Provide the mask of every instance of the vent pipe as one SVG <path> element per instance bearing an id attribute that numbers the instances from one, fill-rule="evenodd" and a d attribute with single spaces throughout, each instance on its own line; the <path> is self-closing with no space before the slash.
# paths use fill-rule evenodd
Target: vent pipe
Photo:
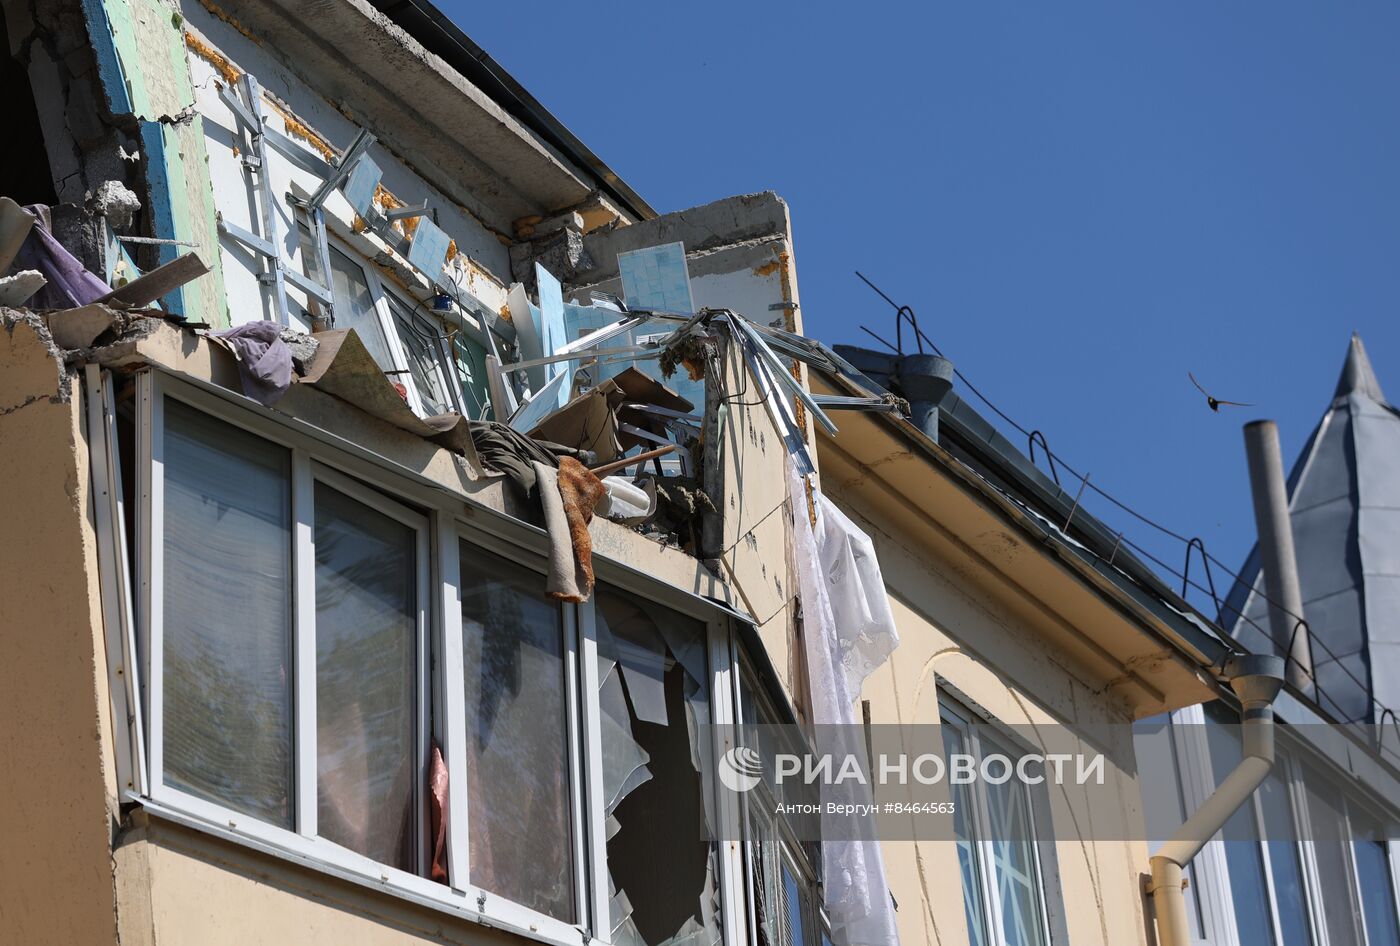
<path id="1" fill-rule="evenodd" d="M 1304 612 L 1277 426 L 1273 420 L 1258 420 L 1243 426 L 1265 593 L 1267 598 L 1270 633 L 1278 652 L 1287 655 L 1286 677 L 1290 685 L 1304 694 L 1310 694 L 1313 670 L 1308 629 L 1301 621 Z"/>
<path id="2" fill-rule="evenodd" d="M 933 441 L 938 442 L 938 404 L 952 387 L 954 363 L 938 355 L 914 354 L 900 357 L 897 367 L 897 374 L 900 390 L 911 406 L 911 422 Z"/>

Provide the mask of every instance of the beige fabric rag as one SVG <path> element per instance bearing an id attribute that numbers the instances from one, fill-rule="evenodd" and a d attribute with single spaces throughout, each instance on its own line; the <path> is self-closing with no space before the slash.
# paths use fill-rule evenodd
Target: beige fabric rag
<path id="1" fill-rule="evenodd" d="M 548 569 L 545 591 L 550 598 L 578 603 L 585 600 L 579 591 L 573 547 L 566 515 L 557 482 L 558 470 L 535 460 L 533 465 L 538 481 L 537 491 L 541 501 L 545 529 L 549 538 Z"/>

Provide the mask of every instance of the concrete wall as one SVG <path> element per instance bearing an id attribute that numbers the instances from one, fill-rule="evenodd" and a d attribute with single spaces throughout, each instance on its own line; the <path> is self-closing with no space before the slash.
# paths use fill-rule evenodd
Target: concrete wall
<path id="1" fill-rule="evenodd" d="M 114 856 L 118 876 L 122 946 L 286 946 L 290 944 L 337 944 L 359 946 L 419 946 L 448 943 L 475 946 L 506 946 L 523 942 L 519 937 L 429 907 L 421 906 L 256 852 L 250 848 L 139 814 L 121 834 Z"/>
<path id="2" fill-rule="evenodd" d="M 4 654 L 5 680 L 0 693 L 0 846 L 0 941 L 27 945 L 116 943 L 116 907 L 109 839 L 117 808 L 94 534 L 89 519 L 88 469 L 78 385 L 67 373 L 39 317 L 0 309 L 0 481 L 5 484 L 3 539 L 0 543 L 0 651 Z"/>

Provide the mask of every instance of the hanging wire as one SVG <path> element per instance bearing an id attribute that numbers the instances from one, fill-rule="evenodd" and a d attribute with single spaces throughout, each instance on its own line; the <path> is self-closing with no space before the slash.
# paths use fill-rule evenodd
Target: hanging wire
<path id="1" fill-rule="evenodd" d="M 1182 598 L 1186 600 L 1187 590 L 1187 580 L 1185 576 L 1189 576 L 1191 561 L 1191 552 L 1193 548 L 1198 549 L 1202 560 L 1211 597 L 1218 615 L 1221 608 L 1221 602 L 1217 594 L 1210 567 L 1210 561 L 1206 554 L 1204 542 L 1198 537 L 1194 537 L 1187 542 L 1183 574 Z"/>
<path id="2" fill-rule="evenodd" d="M 1303 628 L 1308 631 L 1310 645 L 1324 654 L 1364 694 L 1371 695 L 1370 685 L 1359 678 L 1323 640 L 1312 633 L 1304 617 L 1294 613 L 1269 597 L 1262 588 L 1248 586 L 1242 576 L 1208 551 L 1200 537 L 1188 538 L 1133 508 L 1090 480 L 1052 452 L 1044 435 L 1039 430 L 1028 430 L 1003 411 L 955 366 L 953 372 L 958 381 L 999 418 L 1028 439 L 1034 460 L 1034 440 L 1039 439 L 1052 470 L 1061 469 L 1080 482 L 1080 492 L 1087 488 L 1120 510 L 1164 536 L 1187 546 L 1185 566 L 1181 572 L 1120 532 L 1114 551 L 1115 557 L 1119 546 L 1124 546 L 1182 582 L 1182 597 L 1184 601 L 1190 588 L 1209 596 L 1217 609 L 1217 623 L 1223 628 L 1226 612 L 1233 614 L 1235 625 L 1243 622 L 1272 642 L 1272 635 L 1238 608 L 1218 598 L 1210 568 L 1217 568 L 1239 585 L 1249 587 L 1253 595 L 1296 621 L 1293 637 Z M 1322 687 L 1317 677 L 1315 660 L 1313 671 L 1305 672 L 1315 692 L 1338 710 L 1336 714 L 1348 723 L 1365 722 L 1347 716 L 1342 705 Z M 899 304 L 858 270 L 857 276 L 896 310 L 897 329 L 912 310 Z M 1205 566 L 1207 587 L 1189 578 L 1190 552 L 1194 545 Z M 1390 708 L 1371 698 L 1372 707 L 1380 709 L 1379 720 L 1389 716 L 1400 734 L 1400 717 Z M 917 338 L 941 357 L 943 351 L 911 320 Z M 902 344 L 898 349 L 866 329 L 870 334 L 902 355 Z M 1226 638 L 1223 642 L 1239 648 L 1238 643 Z M 1110 561 L 1090 550 L 1100 561 Z"/>
<path id="3" fill-rule="evenodd" d="M 1047 457 L 1049 470 L 1057 486 L 1061 484 L 1054 456 L 1051 452 L 1046 439 L 1039 430 L 1033 430 L 1028 437 L 1028 452 L 1031 463 L 1034 465 L 1036 461 L 1035 446 L 1038 438 Z"/>

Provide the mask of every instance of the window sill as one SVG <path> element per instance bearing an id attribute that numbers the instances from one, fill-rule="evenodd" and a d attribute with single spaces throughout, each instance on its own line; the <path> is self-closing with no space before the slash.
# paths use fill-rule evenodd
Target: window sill
<path id="1" fill-rule="evenodd" d="M 139 806 L 148 816 L 224 840 L 322 875 L 330 876 L 416 905 L 551 946 L 610 946 L 603 940 L 593 938 L 582 930 L 545 918 L 540 925 L 505 915 L 497 915 L 477 909 L 476 895 L 398 870 L 374 864 L 346 850 L 339 857 L 323 856 L 300 847 L 326 844 L 248 818 L 248 831 L 238 827 L 238 821 L 215 820 L 212 813 L 224 811 L 217 806 L 194 799 L 188 808 L 210 808 L 211 812 L 198 813 L 183 806 L 128 792 L 123 801 Z M 515 913 L 528 911 L 495 897 L 484 898 Z M 288 835 L 292 843 L 278 843 L 277 835 Z M 559 928 L 551 931 L 545 924 Z"/>

